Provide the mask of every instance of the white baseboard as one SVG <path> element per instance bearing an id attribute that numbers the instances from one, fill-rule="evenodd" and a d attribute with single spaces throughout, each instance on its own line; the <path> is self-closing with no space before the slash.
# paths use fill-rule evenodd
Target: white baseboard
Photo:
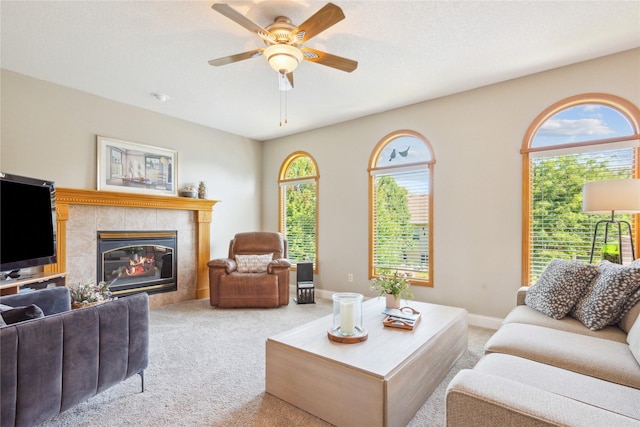
<path id="1" fill-rule="evenodd" d="M 316 296 L 319 298 L 321 298 L 330 300 L 332 299 L 332 295 L 336 292 L 322 289 L 317 289 L 316 287 L 315 292 Z"/>
<path id="2" fill-rule="evenodd" d="M 502 320 L 501 318 L 492 317 L 488 316 L 473 314 L 469 313 L 468 316 L 468 324 L 474 326 L 490 329 L 497 330 L 501 326 Z M 336 292 L 322 289 L 315 288 L 315 294 L 316 298 L 329 299 L 331 301 L 332 295 Z M 295 285 L 292 286 L 292 291 L 295 292 Z"/>
<path id="3" fill-rule="evenodd" d="M 501 325 L 503 319 L 481 315 L 473 314 L 469 313 L 468 316 L 468 324 L 474 326 L 495 330 L 497 330 Z"/>

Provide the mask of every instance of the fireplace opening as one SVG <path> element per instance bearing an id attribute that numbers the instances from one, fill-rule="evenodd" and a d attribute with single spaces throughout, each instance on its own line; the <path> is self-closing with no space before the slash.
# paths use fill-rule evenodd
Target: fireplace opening
<path id="1" fill-rule="evenodd" d="M 168 292 L 177 290 L 177 231 L 98 231 L 98 250 L 97 271 L 98 281 L 105 281 L 114 296 L 126 296 L 141 292 L 154 293 Z"/>

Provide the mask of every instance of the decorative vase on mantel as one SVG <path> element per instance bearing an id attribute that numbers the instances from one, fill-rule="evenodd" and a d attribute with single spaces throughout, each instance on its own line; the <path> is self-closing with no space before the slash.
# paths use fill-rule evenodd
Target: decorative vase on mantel
<path id="1" fill-rule="evenodd" d="M 386 295 L 386 307 L 389 308 L 400 308 L 400 301 L 401 299 L 399 295 L 387 294 Z"/>

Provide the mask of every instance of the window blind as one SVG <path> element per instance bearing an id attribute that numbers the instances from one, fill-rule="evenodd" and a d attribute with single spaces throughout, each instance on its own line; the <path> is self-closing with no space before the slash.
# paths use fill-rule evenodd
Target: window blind
<path id="1" fill-rule="evenodd" d="M 373 259 L 374 275 L 386 271 L 399 271 L 407 273 L 415 279 L 428 280 L 430 230 L 429 217 L 429 199 L 430 187 L 428 166 L 421 165 L 411 168 L 386 169 L 382 171 L 372 172 L 374 178 L 373 243 Z"/>
<path id="2" fill-rule="evenodd" d="M 283 217 L 284 223 L 284 234 L 288 242 L 288 257 L 292 263 L 298 263 L 310 258 L 314 262 L 315 267 L 316 253 L 316 243 L 317 233 L 316 226 L 317 194 L 315 181 L 304 180 L 304 182 L 291 182 L 281 184 L 284 195 Z"/>
<path id="3" fill-rule="evenodd" d="M 561 152 L 547 151 L 540 153 L 530 160 L 529 184 L 531 201 L 531 208 L 529 214 L 530 233 L 529 250 L 530 257 L 529 284 L 533 284 L 552 259 L 567 259 L 588 262 L 596 222 L 608 216 L 587 214 L 582 212 L 582 187 L 585 182 L 609 179 L 619 179 L 632 178 L 636 169 L 636 150 L 633 146 L 621 147 L 598 147 L 583 147 L 582 152 Z M 631 222 L 634 234 L 636 226 L 631 215 L 616 215 L 616 219 L 623 219 Z M 603 242 L 603 235 L 599 235 L 595 247 L 598 252 Z M 627 248 L 623 240 L 623 252 L 630 252 L 630 242 L 626 240 Z"/>

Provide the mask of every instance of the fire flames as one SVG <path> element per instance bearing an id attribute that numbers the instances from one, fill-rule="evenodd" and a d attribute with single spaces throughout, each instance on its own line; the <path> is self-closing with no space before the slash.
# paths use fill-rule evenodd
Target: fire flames
<path id="1" fill-rule="evenodd" d="M 124 272 L 126 276 L 132 277 L 136 276 L 147 275 L 154 272 L 155 256 L 146 257 L 145 255 L 140 257 L 132 257 L 129 262 L 129 266 L 126 266 Z"/>

